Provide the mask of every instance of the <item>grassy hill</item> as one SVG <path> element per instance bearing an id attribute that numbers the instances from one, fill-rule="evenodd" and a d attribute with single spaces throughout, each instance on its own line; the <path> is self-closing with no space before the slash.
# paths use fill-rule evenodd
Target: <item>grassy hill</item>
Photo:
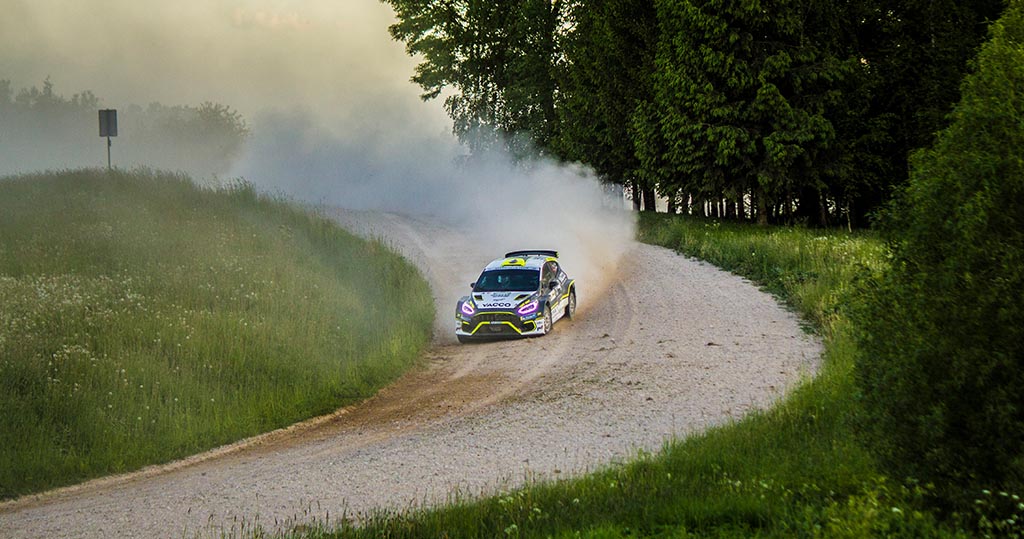
<path id="1" fill-rule="evenodd" d="M 429 339 L 433 315 L 431 296 L 425 282 L 411 266 L 380 244 L 357 239 L 326 220 L 285 202 L 260 196 L 244 183 L 224 188 L 200 188 L 182 176 L 146 172 L 73 171 L 0 179 L 0 498 L 6 498 L 181 457 L 304 419 L 368 397 L 408 367 Z"/>

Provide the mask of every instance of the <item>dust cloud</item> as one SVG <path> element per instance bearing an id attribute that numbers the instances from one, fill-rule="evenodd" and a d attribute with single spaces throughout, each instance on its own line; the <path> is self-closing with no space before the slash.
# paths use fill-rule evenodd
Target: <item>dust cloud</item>
<path id="1" fill-rule="evenodd" d="M 608 274 L 633 238 L 634 217 L 622 208 L 621 197 L 608 197 L 589 170 L 540 158 L 523 164 L 499 153 L 467 162 L 439 102 L 420 102 L 418 88 L 409 81 L 417 60 L 407 56 L 402 45 L 391 40 L 386 27 L 395 20 L 391 9 L 376 0 L 185 0 L 169 3 L 105 0 L 71 3 L 60 0 L 6 0 L 0 30 L 0 79 L 11 79 L 15 88 L 39 84 L 48 76 L 66 94 L 90 89 L 100 100 L 100 107 L 129 111 L 131 104 L 197 105 L 205 100 L 230 106 L 246 117 L 251 134 L 226 178 L 243 177 L 265 191 L 315 204 L 426 215 L 466 232 L 467 239 L 498 256 L 507 249 L 552 248 L 560 250 L 566 270 L 586 284 Z M 80 165 L 68 157 L 67 166 L 96 166 L 106 143 L 91 133 L 96 155 Z M 114 140 L 116 166 L 119 148 L 128 151 L 127 140 Z"/>
<path id="2" fill-rule="evenodd" d="M 571 276 L 580 280 L 581 291 L 595 292 L 605 286 L 634 237 L 635 216 L 624 208 L 621 195 L 604 188 L 588 168 L 538 157 L 518 162 L 502 152 L 467 159 L 463 148 L 450 136 L 430 136 L 404 131 L 398 125 L 364 123 L 365 131 L 335 133 L 317 122 L 310 113 L 294 112 L 265 115 L 256 124 L 254 137 L 235 172 L 269 193 L 280 193 L 312 204 L 362 210 L 377 210 L 414 215 L 458 229 L 476 249 L 496 257 L 511 249 L 548 248 L 560 250 L 561 262 Z M 580 293 L 583 304 L 593 295 Z"/>

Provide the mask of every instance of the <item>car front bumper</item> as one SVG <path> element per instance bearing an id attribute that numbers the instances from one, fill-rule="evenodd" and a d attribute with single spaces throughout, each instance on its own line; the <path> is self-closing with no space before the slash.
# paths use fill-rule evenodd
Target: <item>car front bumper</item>
<path id="1" fill-rule="evenodd" d="M 456 335 L 461 337 L 483 339 L 524 337 L 542 335 L 543 331 L 542 323 L 538 317 L 522 317 L 512 312 L 502 311 L 477 311 L 472 317 L 464 316 L 456 317 Z"/>

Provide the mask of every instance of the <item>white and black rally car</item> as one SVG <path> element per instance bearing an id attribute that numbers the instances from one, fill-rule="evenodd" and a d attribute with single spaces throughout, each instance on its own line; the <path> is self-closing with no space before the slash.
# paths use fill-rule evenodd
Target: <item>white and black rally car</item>
<path id="1" fill-rule="evenodd" d="M 569 278 L 559 265 L 557 252 L 550 250 L 525 250 L 506 253 L 505 257 L 493 261 L 486 266 L 477 281 L 471 284 L 472 294 L 459 299 L 456 308 L 456 336 L 461 343 L 471 340 L 545 335 L 550 331 L 554 323 L 563 317 L 573 318 L 576 308 L 576 292 L 575 281 Z"/>

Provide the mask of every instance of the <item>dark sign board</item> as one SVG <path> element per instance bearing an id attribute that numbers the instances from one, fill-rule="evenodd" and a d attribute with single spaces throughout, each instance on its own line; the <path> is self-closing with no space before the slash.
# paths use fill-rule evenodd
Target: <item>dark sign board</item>
<path id="1" fill-rule="evenodd" d="M 102 137 L 117 137 L 117 111 L 114 109 L 105 109 L 103 110 L 99 110 L 99 135 Z"/>

